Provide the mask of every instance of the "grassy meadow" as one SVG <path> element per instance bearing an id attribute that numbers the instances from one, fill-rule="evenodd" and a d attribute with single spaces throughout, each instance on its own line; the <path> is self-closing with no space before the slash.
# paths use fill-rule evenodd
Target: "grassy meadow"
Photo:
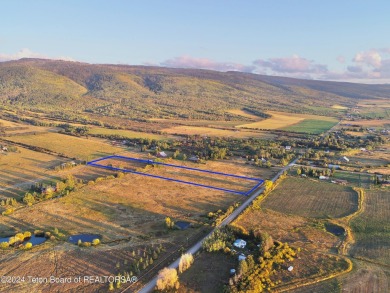
<path id="1" fill-rule="evenodd" d="M 354 212 L 357 208 L 357 193 L 350 187 L 329 183 L 322 182 L 305 178 L 297 178 L 291 177 L 284 180 L 263 203 L 263 207 L 269 209 L 282 213 L 315 218 L 339 218 Z"/>
<path id="2" fill-rule="evenodd" d="M 87 160 L 113 154 L 120 152 L 124 152 L 122 148 L 113 146 L 99 139 L 77 137 L 56 133 L 41 133 L 43 134 L 16 136 L 9 137 L 8 139 L 15 142 L 48 149 L 57 153 L 83 160 Z"/>
<path id="3" fill-rule="evenodd" d="M 330 117 L 302 114 L 289 113 L 281 112 L 273 112 L 271 111 L 267 113 L 273 116 L 272 117 L 261 121 L 239 125 L 238 127 L 252 128 L 257 129 L 279 129 L 288 131 L 292 131 L 312 133 L 317 134 L 328 130 L 332 127 L 337 124 L 338 120 L 336 118 Z"/>

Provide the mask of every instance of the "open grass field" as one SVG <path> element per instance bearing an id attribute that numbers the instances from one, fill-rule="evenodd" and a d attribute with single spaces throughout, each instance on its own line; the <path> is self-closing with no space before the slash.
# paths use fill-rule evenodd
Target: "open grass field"
<path id="1" fill-rule="evenodd" d="M 332 177 L 332 178 L 337 179 L 345 180 L 349 182 L 347 183 L 352 186 L 358 187 L 369 188 L 372 183 L 373 183 L 372 174 L 354 173 L 351 172 L 335 171 Z"/>
<path id="2" fill-rule="evenodd" d="M 151 133 L 139 132 L 128 130 L 116 129 L 112 129 L 97 127 L 92 127 L 89 132 L 90 134 L 95 135 L 117 135 L 125 137 L 130 139 L 135 138 L 142 138 L 160 140 L 166 140 L 172 138 L 172 136 L 165 136 Z"/>
<path id="3" fill-rule="evenodd" d="M 331 107 L 334 109 L 341 110 L 345 110 L 349 108 L 341 105 L 336 104 Z"/>
<path id="4" fill-rule="evenodd" d="M 383 264 L 390 265 L 390 198 L 388 190 L 374 190 L 372 191 L 367 191 L 366 193 L 363 213 L 353 220 L 351 224 L 352 228 L 357 240 L 355 245 L 352 249 L 351 254 L 357 257 L 363 257 Z"/>
<path id="5" fill-rule="evenodd" d="M 337 118 L 330 117 L 311 115 L 280 112 L 275 112 L 271 111 L 267 113 L 272 115 L 272 117 L 264 120 L 252 123 L 244 124 L 237 126 L 241 127 L 259 129 L 281 129 L 290 131 L 294 131 L 315 133 L 319 133 L 328 130 L 338 122 Z M 292 127 L 292 129 L 288 128 Z"/>
<path id="6" fill-rule="evenodd" d="M 306 217 L 321 218 L 325 218 L 329 217 L 336 218 L 340 218 L 354 212 L 357 208 L 357 193 L 349 187 L 339 185 L 311 180 L 307 178 L 297 178 L 289 177 L 281 183 L 263 203 L 263 207 L 287 214 L 292 214 Z"/>
<path id="7" fill-rule="evenodd" d="M 223 292 L 224 283 L 230 278 L 230 269 L 238 266 L 238 261 L 231 256 L 221 253 L 204 253 L 195 258 L 195 261 L 191 268 L 183 273 L 180 277 L 180 281 L 181 285 L 177 293 L 213 292 Z"/>
<path id="8" fill-rule="evenodd" d="M 351 272 L 345 275 L 315 284 L 299 288 L 299 289 L 288 291 L 295 293 L 311 293 L 315 292 L 318 293 L 341 292 L 389 292 L 390 288 L 389 283 L 389 271 L 382 267 L 383 268 L 371 264 L 358 261 L 354 261 L 355 269 Z"/>
<path id="9" fill-rule="evenodd" d="M 178 119 L 169 119 L 156 118 L 152 119 L 149 119 L 150 121 L 157 122 L 161 123 L 161 125 L 167 124 L 168 125 L 176 124 L 192 126 L 214 127 L 225 128 L 232 128 L 243 123 L 243 121 L 236 121 L 212 120 L 192 120 L 186 119 L 188 120 Z"/>
<path id="10" fill-rule="evenodd" d="M 0 119 L 0 127 L 13 127 L 20 126 L 17 123 L 6 120 Z"/>
<path id="11" fill-rule="evenodd" d="M 318 225 L 319 222 L 317 220 L 305 218 L 305 217 L 278 212 L 262 207 L 262 209 L 256 210 L 254 209 L 239 218 L 233 222 L 233 225 L 241 226 L 248 230 L 259 228 L 264 232 L 268 233 L 276 240 L 288 243 L 296 247 L 304 247 L 308 249 L 327 251 L 332 249 L 339 243 L 340 239 L 334 235 L 326 232 L 322 225 Z"/>
<path id="12" fill-rule="evenodd" d="M 306 119 L 302 121 L 301 121 L 294 125 L 283 128 L 283 130 L 294 132 L 304 132 L 308 133 L 319 134 L 324 132 L 330 129 L 338 123 L 335 119 L 335 121 L 329 121 L 310 119 Z"/>
<path id="13" fill-rule="evenodd" d="M 14 196 L 19 195 L 32 185 L 32 181 L 52 175 L 53 168 L 68 160 L 47 154 L 33 151 L 18 146 L 18 152 L 0 153 L 0 195 Z"/>
<path id="14" fill-rule="evenodd" d="M 108 155 L 111 155 L 123 151 L 123 149 L 118 147 L 112 146 L 102 140 L 93 138 L 85 138 L 77 137 L 56 133 L 42 133 L 42 134 L 18 136 L 14 136 L 7 138 L 10 140 L 16 142 L 47 149 L 57 153 L 83 160 L 87 160 Z"/>
<path id="15" fill-rule="evenodd" d="M 169 134 L 195 135 L 208 136 L 226 137 L 241 138 L 248 138 L 252 137 L 257 138 L 271 138 L 276 136 L 266 132 L 255 131 L 241 130 L 231 130 L 212 128 L 207 127 L 187 126 L 177 126 L 161 130 Z"/>
<path id="16" fill-rule="evenodd" d="M 164 220 L 167 215 L 175 220 L 182 219 L 195 223 L 203 221 L 203 216 L 209 212 L 226 208 L 234 202 L 241 201 L 246 197 L 203 188 L 191 186 L 138 175 L 127 174 L 121 179 L 108 180 L 84 187 L 66 197 L 41 203 L 28 208 L 28 213 L 22 210 L 16 212 L 8 217 L 4 218 L 3 225 L 18 229 L 47 229 L 57 226 L 69 234 L 85 231 L 100 233 L 108 240 L 132 236 L 148 236 L 153 237 L 157 234 L 166 231 Z M 222 162 L 215 162 L 216 165 L 206 167 L 214 170 L 233 171 L 234 165 Z M 244 165 L 235 168 L 236 173 L 244 173 L 248 172 L 254 176 L 259 175 L 255 168 Z M 155 169 L 156 174 L 163 175 L 163 169 Z M 249 168 L 246 172 L 243 168 Z"/>
<path id="17" fill-rule="evenodd" d="M 117 158 L 110 158 L 96 163 L 103 166 L 111 166 L 121 169 L 135 171 L 146 174 L 162 176 L 168 178 L 199 184 L 206 185 L 213 187 L 226 189 L 239 192 L 247 192 L 256 185 L 257 185 L 262 178 L 256 178 L 256 181 L 216 174 L 206 173 L 201 171 L 184 169 L 176 167 L 162 165 L 148 166 L 145 163 Z M 248 173 L 254 173 L 255 170 L 250 166 L 246 168 L 242 166 L 236 166 L 230 174 L 242 176 L 248 176 Z M 179 166 L 187 166 L 189 167 L 207 171 L 216 171 L 213 169 L 211 170 L 201 165 L 188 163 L 184 164 L 170 160 L 165 163 L 173 164 Z M 227 167 L 226 169 L 230 169 L 228 163 L 224 163 Z"/>
<path id="18" fill-rule="evenodd" d="M 233 109 L 226 112 L 236 115 L 237 115 L 251 119 L 256 120 L 260 120 L 263 118 L 258 116 L 257 116 L 247 111 L 240 109 Z"/>
<path id="19" fill-rule="evenodd" d="M 363 127 L 368 127 L 381 128 L 390 127 L 390 119 L 374 119 L 370 120 L 357 120 L 353 121 L 353 124 L 359 125 Z"/>
<path id="20" fill-rule="evenodd" d="M 359 100 L 358 106 L 364 108 L 370 108 L 374 107 L 383 108 L 390 108 L 389 102 L 388 99 L 369 99 L 365 100 Z"/>

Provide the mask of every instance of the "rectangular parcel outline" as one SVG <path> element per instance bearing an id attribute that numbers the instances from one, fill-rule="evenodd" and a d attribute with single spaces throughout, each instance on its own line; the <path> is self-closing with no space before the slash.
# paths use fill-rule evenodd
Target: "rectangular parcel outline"
<path id="1" fill-rule="evenodd" d="M 264 180 L 259 178 L 250 177 L 232 174 L 213 171 L 196 168 L 189 167 L 166 163 L 160 162 L 156 162 L 152 160 L 134 158 L 117 155 L 111 155 L 87 162 L 86 164 L 90 166 L 107 169 L 114 171 L 118 171 L 151 177 L 165 180 L 175 182 L 201 187 L 222 191 L 238 194 L 242 195 L 247 196 L 263 184 Z M 212 174 L 221 175 L 229 177 L 238 178 L 246 180 L 254 181 L 257 183 L 250 190 L 246 191 L 240 191 L 228 189 L 223 188 L 210 185 L 206 185 L 194 182 L 181 180 L 172 178 L 140 172 L 131 170 L 98 164 L 97 163 L 108 159 L 121 159 L 138 162 L 172 167 Z"/>

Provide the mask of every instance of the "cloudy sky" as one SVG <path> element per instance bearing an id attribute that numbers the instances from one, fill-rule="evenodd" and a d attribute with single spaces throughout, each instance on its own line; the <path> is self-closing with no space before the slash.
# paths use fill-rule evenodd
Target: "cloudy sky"
<path id="1" fill-rule="evenodd" d="M 61 59 L 93 63 L 111 63 L 209 69 L 223 71 L 237 71 L 302 78 L 370 83 L 390 83 L 390 0 L 376 1 L 345 0 L 339 1 L 295 0 L 243 1 L 201 0 L 185 1 L 181 0 L 107 1 L 94 0 L 42 1 L 0 0 L 1 8 L 0 27 L 0 61 L 19 59 L 25 57 Z"/>

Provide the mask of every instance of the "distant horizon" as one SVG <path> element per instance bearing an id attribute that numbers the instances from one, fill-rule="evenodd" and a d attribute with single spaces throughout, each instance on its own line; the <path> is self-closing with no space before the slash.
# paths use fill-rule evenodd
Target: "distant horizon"
<path id="1" fill-rule="evenodd" d="M 232 0 L 198 1 L 191 2 L 175 0 L 164 1 L 154 0 L 139 2 L 120 0 L 107 2 L 102 0 L 32 1 L 15 0 L 2 2 L 3 15 L 0 21 L 0 61 L 15 60 L 23 57 L 60 59 L 98 64 L 123 64 L 146 65 L 180 68 L 195 68 L 222 71 L 237 71 L 250 73 L 306 79 L 378 84 L 390 83 L 390 42 L 388 38 L 390 23 L 390 2 L 382 0 L 370 1 L 331 1 L 321 2 L 305 0 L 292 2 L 263 0 L 257 1 L 251 0 L 240 3 Z"/>
<path id="2" fill-rule="evenodd" d="M 170 69 L 198 70 L 202 70 L 214 72 L 229 73 L 233 73 L 233 72 L 245 74 L 251 74 L 261 76 L 266 76 L 278 78 L 288 78 L 297 80 L 314 81 L 326 82 L 347 83 L 353 84 L 372 85 L 390 85 L 390 82 L 382 83 L 375 83 L 375 79 L 372 83 L 368 82 L 363 82 L 359 80 L 355 81 L 331 80 L 314 79 L 295 77 L 288 76 L 267 74 L 261 73 L 249 72 L 245 72 L 234 70 L 226 70 L 226 71 L 211 69 L 204 68 L 176 67 L 171 67 L 160 65 L 133 64 L 115 63 L 94 63 L 75 60 L 69 60 L 49 58 L 43 58 L 23 57 L 23 58 L 12 60 L 6 60 L 0 61 L 0 63 L 23 61 L 24 60 L 30 60 L 53 61 L 71 62 L 92 65 L 97 65 L 118 66 L 141 67 L 148 67 L 152 68 L 153 67 L 157 68 Z"/>

